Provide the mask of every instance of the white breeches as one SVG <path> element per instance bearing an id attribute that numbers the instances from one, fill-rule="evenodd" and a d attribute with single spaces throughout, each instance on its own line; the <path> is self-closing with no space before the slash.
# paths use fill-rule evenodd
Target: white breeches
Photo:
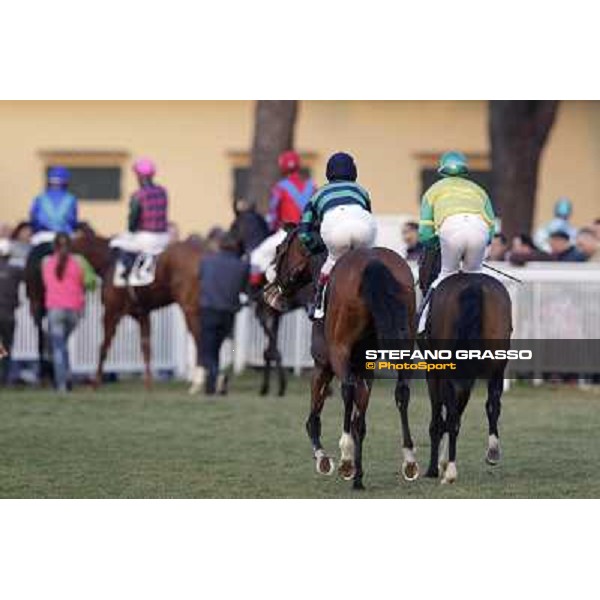
<path id="1" fill-rule="evenodd" d="M 37 246 L 41 244 L 48 243 L 53 243 L 57 233 L 53 231 L 40 231 L 32 235 L 31 240 L 31 246 Z"/>
<path id="2" fill-rule="evenodd" d="M 168 232 L 153 232 L 142 231 L 138 232 L 127 232 L 113 238 L 110 243 L 111 247 L 119 248 L 127 252 L 136 253 L 142 252 L 148 254 L 156 255 L 161 253 L 170 242 L 170 237 Z"/>
<path id="3" fill-rule="evenodd" d="M 268 237 L 255 248 L 250 254 L 250 263 L 253 271 L 262 273 L 266 272 L 270 264 L 274 261 L 277 247 L 283 242 L 287 235 L 286 231 L 282 228 Z"/>
<path id="4" fill-rule="evenodd" d="M 444 278 L 460 270 L 467 272 L 477 272 L 481 271 L 486 249 L 488 243 L 489 229 L 484 220 L 479 215 L 466 213 L 453 215 L 446 218 L 439 229 L 439 235 L 441 247 L 441 269 L 438 278 L 433 282 L 432 287 L 436 287 Z"/>
<path id="5" fill-rule="evenodd" d="M 320 233 L 328 251 L 328 256 L 320 272 L 324 275 L 329 275 L 336 261 L 347 251 L 354 248 L 373 246 L 377 232 L 377 228 L 375 220 L 371 213 L 357 205 L 341 205 L 327 211 L 323 218 L 320 229 Z"/>

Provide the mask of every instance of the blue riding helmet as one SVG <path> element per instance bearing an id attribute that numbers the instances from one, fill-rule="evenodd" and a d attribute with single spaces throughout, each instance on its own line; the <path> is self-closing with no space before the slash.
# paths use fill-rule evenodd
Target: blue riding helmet
<path id="1" fill-rule="evenodd" d="M 48 176 L 47 176 L 49 184 L 64 185 L 68 184 L 70 180 L 70 172 L 66 167 L 62 166 L 51 166 L 48 171 Z"/>
<path id="2" fill-rule="evenodd" d="M 555 204 L 554 209 L 554 216 L 560 218 L 567 219 L 571 216 L 572 212 L 572 203 L 569 199 L 564 197 L 559 199 Z"/>
<path id="3" fill-rule="evenodd" d="M 352 156 L 343 152 L 339 152 L 334 154 L 329 158 L 326 169 L 326 177 L 329 182 L 336 181 L 356 181 L 357 177 L 357 168 L 354 160 Z"/>

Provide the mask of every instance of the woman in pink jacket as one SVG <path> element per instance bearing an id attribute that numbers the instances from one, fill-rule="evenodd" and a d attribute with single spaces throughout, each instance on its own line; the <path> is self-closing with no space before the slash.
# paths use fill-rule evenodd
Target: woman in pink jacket
<path id="1" fill-rule="evenodd" d="M 71 386 L 71 376 L 68 352 L 68 338 L 75 328 L 83 312 L 85 304 L 85 289 L 95 287 L 95 275 L 84 258 L 70 253 L 71 243 L 68 235 L 61 233 L 56 236 L 54 243 L 54 253 L 44 261 L 42 271 L 45 288 L 46 303 L 55 377 L 55 385 L 60 392 L 67 392 Z"/>

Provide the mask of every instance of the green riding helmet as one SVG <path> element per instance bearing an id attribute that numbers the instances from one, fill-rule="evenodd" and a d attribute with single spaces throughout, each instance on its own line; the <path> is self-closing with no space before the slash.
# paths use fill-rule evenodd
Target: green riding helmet
<path id="1" fill-rule="evenodd" d="M 444 176 L 458 176 L 465 175 L 469 172 L 467 159 L 463 153 L 456 151 L 445 152 L 441 157 L 438 170 L 438 173 Z"/>

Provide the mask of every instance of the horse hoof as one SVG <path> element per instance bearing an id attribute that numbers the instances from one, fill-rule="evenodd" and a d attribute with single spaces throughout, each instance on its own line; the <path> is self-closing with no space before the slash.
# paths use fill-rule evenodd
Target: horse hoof
<path id="1" fill-rule="evenodd" d="M 500 450 L 497 446 L 496 448 L 488 448 L 486 456 L 486 461 L 488 465 L 495 466 L 500 462 L 501 458 L 501 454 Z"/>
<path id="2" fill-rule="evenodd" d="M 360 481 L 354 480 L 352 488 L 356 491 L 363 491 L 366 489 L 365 488 L 364 484 Z"/>
<path id="3" fill-rule="evenodd" d="M 441 483 L 443 485 L 451 484 L 455 482 L 457 477 L 457 472 L 455 463 L 448 463 L 442 478 Z"/>
<path id="4" fill-rule="evenodd" d="M 439 470 L 431 467 L 430 466 L 423 477 L 437 479 L 439 476 Z"/>
<path id="5" fill-rule="evenodd" d="M 265 396 L 267 395 L 269 390 L 268 389 L 263 387 L 264 388 L 261 388 L 259 392 L 260 396 Z"/>
<path id="6" fill-rule="evenodd" d="M 323 455 L 316 458 L 316 467 L 317 473 L 327 476 L 331 475 L 335 469 L 333 460 L 326 456 L 327 455 Z"/>
<path id="7" fill-rule="evenodd" d="M 414 462 L 404 462 L 402 466 L 402 475 L 406 481 L 415 481 L 419 476 L 420 471 L 419 468 L 418 463 Z"/>
<path id="8" fill-rule="evenodd" d="M 353 479 L 355 474 L 355 467 L 352 460 L 341 460 L 338 470 L 339 475 L 345 480 L 349 481 Z"/>
<path id="9" fill-rule="evenodd" d="M 448 462 L 447 460 L 443 460 L 439 462 L 438 466 L 438 470 L 442 477 L 444 476 L 449 463 Z"/>

